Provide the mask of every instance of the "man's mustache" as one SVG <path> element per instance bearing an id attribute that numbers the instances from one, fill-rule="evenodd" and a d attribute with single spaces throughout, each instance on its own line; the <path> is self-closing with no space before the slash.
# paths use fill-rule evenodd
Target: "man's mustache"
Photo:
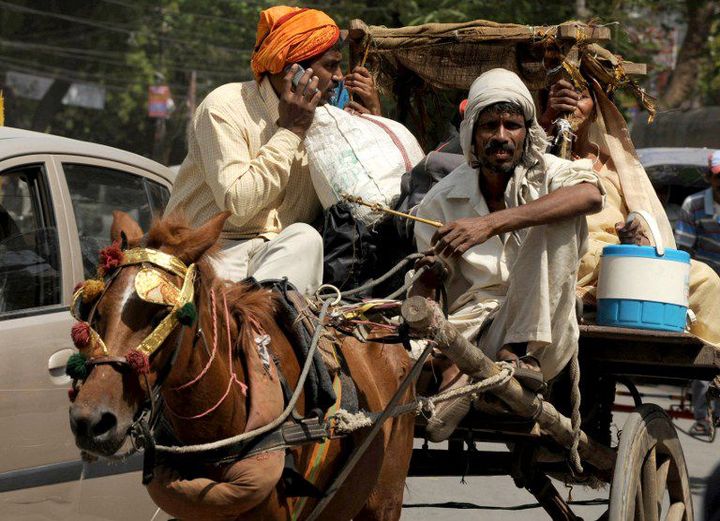
<path id="1" fill-rule="evenodd" d="M 507 152 L 513 154 L 515 150 L 515 146 L 510 142 L 505 142 L 491 141 L 486 145 L 484 149 L 485 153 L 490 154 L 497 152 Z"/>

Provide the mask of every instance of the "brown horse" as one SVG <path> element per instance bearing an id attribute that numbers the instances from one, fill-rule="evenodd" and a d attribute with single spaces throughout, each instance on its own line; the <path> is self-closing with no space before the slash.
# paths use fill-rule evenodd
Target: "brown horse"
<path id="1" fill-rule="evenodd" d="M 128 433 L 148 396 L 147 386 L 153 386 L 164 369 L 170 368 L 160 388 L 174 433 L 183 444 L 200 444 L 227 438 L 266 425 L 280 415 L 285 403 L 276 364 L 293 390 L 296 386 L 304 360 L 298 360 L 289 341 L 279 326 L 273 293 L 240 283 L 234 285 L 217 279 L 212 269 L 211 254 L 228 214 L 220 214 L 198 229 L 188 228 L 180 218 L 170 216 L 154 224 L 145 237 L 136 222 L 123 212 L 115 212 L 111 240 L 122 239 L 129 246 L 158 250 L 197 267 L 194 298 L 198 318 L 193 325 L 175 327 L 150 358 L 149 373 L 142 377 L 122 364 L 97 363 L 80 385 L 70 409 L 70 421 L 78 447 L 90 454 L 108 458 L 129 445 Z M 266 452 L 227 465 L 197 465 L 190 473 L 159 465 L 147 489 L 157 505 L 170 514 L 184 520 L 293 520 L 307 517 L 318 500 L 310 498 L 300 510 L 301 500 L 287 497 L 282 478 L 286 452 Z M 388 420 L 361 460 L 322 515 L 322 520 L 395 520 L 400 518 L 404 483 L 412 450 L 414 418 L 407 415 Z M 146 301 L 136 292 L 135 277 L 147 264 L 120 265 L 97 302 L 91 324 L 105 351 L 87 353 L 87 357 L 102 356 L 108 361 L 121 359 L 143 342 L 168 312 L 168 307 Z M 400 345 L 363 344 L 345 337 L 340 348 L 356 387 L 360 409 L 382 411 L 410 369 L 410 360 Z M 362 429 L 351 436 L 324 442 L 327 450 L 312 481 L 322 491 L 341 468 L 350 450 L 364 439 Z M 299 473 L 304 475 L 318 459 L 318 443 L 290 449 Z M 254 335 L 261 330 L 271 338 L 268 348 L 277 363 L 262 361 Z M 182 276 L 165 271 L 166 280 L 181 288 Z M 413 392 L 409 389 L 402 402 L 411 401 Z M 198 327 L 208 341 L 198 342 Z M 305 407 L 301 396 L 297 408 L 302 414 Z"/>

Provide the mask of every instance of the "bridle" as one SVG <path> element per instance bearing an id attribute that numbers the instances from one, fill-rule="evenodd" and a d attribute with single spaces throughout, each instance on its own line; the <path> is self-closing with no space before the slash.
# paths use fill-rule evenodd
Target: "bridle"
<path id="1" fill-rule="evenodd" d="M 114 266 L 99 270 L 98 278 L 83 282 L 73 294 L 71 312 L 78 321 L 73 328 L 73 339 L 79 351 L 68 360 L 67 373 L 73 380 L 71 400 L 77 392 L 77 382 L 86 380 L 95 366 L 110 365 L 122 371 L 131 370 L 144 380 L 149 402 L 140 411 L 129 432 L 135 449 L 142 446 L 148 451 L 154 443 L 151 439 L 151 427 L 158 419 L 157 395 L 163 379 L 169 372 L 171 367 L 160 368 L 160 375 L 151 389 L 149 381 L 150 358 L 159 351 L 171 334 L 180 326 L 193 326 L 197 317 L 197 311 L 194 303 L 197 268 L 195 264 L 186 265 L 177 257 L 155 249 L 139 247 L 123 251 L 116 244 L 100 251 L 101 262 L 111 254 L 115 259 Z M 150 303 L 166 306 L 169 312 L 138 345 L 131 349 L 123 356 L 111 356 L 103 338 L 93 327 L 96 311 L 102 299 L 123 268 L 138 265 L 142 267 L 134 278 L 134 289 L 140 299 Z M 174 352 L 167 363 L 171 366 L 183 339 L 182 333 L 178 338 Z M 166 272 L 179 277 L 181 282 L 179 287 L 167 277 Z M 195 340 L 199 337 L 205 340 L 199 328 L 195 333 Z"/>
<path id="2" fill-rule="evenodd" d="M 196 313 L 194 302 L 195 292 L 196 264 L 187 266 L 178 258 L 163 252 L 148 248 L 134 248 L 123 252 L 117 267 L 103 279 L 103 289 L 97 298 L 89 300 L 85 294 L 87 282 L 74 292 L 71 312 L 78 322 L 75 327 L 82 327 L 87 333 L 88 343 L 78 346 L 81 352 L 90 348 L 93 352 L 102 351 L 102 356 L 91 356 L 86 359 L 86 365 L 89 369 L 97 365 L 108 364 L 128 365 L 139 373 L 143 373 L 142 359 L 138 363 L 139 357 L 146 359 L 152 356 L 163 344 L 168 337 L 180 324 L 193 325 Z M 103 339 L 92 326 L 97 306 L 123 267 L 141 265 L 141 270 L 135 275 L 134 284 L 137 295 L 144 301 L 169 307 L 169 312 L 145 338 L 124 357 L 110 356 L 106 345 Z M 179 288 L 164 275 L 160 269 L 180 277 L 182 282 Z M 86 315 L 83 311 L 90 300 L 90 309 Z"/>

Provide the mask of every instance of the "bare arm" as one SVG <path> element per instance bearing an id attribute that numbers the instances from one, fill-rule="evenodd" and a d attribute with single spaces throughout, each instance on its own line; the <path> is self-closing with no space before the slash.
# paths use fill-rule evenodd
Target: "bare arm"
<path id="1" fill-rule="evenodd" d="M 527 204 L 490 213 L 486 216 L 466 218 L 449 223 L 437 230 L 432 239 L 434 251 L 449 256 L 459 256 L 475 245 L 483 243 L 493 236 L 534 226 L 542 225 L 597 212 L 602 209 L 602 194 L 597 187 L 589 183 L 581 183 L 576 185 L 557 189 L 551 193 Z"/>

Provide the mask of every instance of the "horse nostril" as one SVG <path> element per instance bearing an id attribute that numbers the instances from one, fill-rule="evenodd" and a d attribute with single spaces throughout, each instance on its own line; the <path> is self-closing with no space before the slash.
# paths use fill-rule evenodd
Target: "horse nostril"
<path id="1" fill-rule="evenodd" d="M 106 412 L 101 415 L 100 421 L 93 425 L 92 429 L 92 433 L 94 437 L 99 437 L 115 428 L 117 424 L 117 420 L 114 414 Z"/>
<path id="2" fill-rule="evenodd" d="M 111 432 L 117 427 L 117 417 L 112 413 L 107 411 L 103 412 L 93 409 L 81 407 L 72 407 L 70 414 L 70 422 L 72 431 L 78 438 L 86 440 L 98 439 Z"/>

